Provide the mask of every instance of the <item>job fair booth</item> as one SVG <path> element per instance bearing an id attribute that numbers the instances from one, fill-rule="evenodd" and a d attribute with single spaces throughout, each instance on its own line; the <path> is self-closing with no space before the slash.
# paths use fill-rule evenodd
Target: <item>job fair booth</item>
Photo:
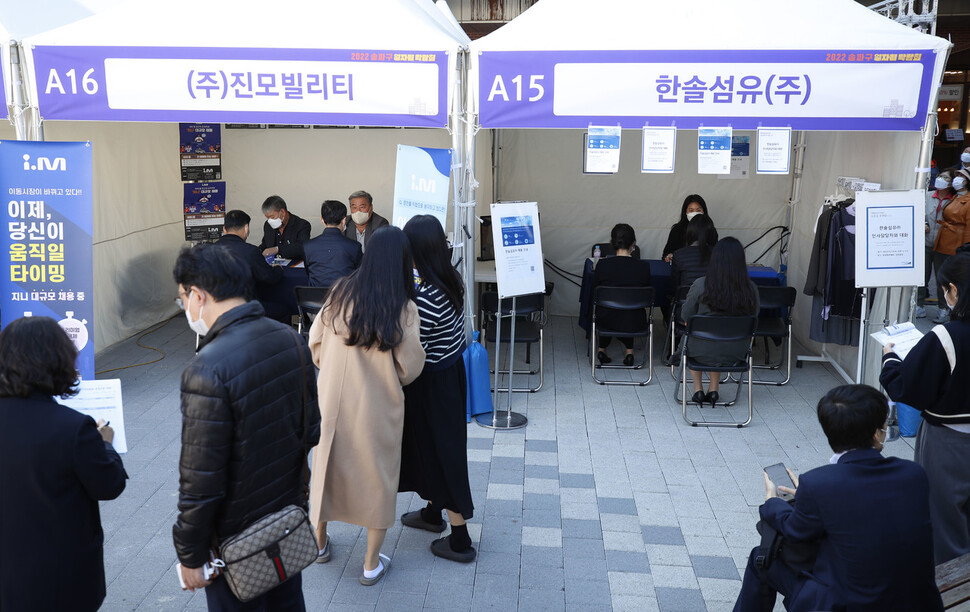
<path id="1" fill-rule="evenodd" d="M 844 316 L 822 321 L 825 303 L 805 294 L 818 221 L 823 210 L 835 210 L 861 189 L 908 190 L 927 186 L 937 97 L 950 43 L 906 28 L 850 0 L 801 2 L 705 0 L 675 4 L 633 0 L 591 4 L 575 0 L 543 0 L 503 27 L 469 45 L 470 112 L 481 127 L 497 133 L 496 200 L 537 201 L 548 273 L 560 275 L 552 301 L 552 314 L 576 315 L 581 298 L 578 274 L 597 243 L 608 243 L 611 226 L 622 221 L 634 226 L 643 259 L 659 260 L 667 234 L 688 194 L 703 195 L 720 236 L 734 236 L 747 246 L 747 261 L 768 267 L 776 280 L 799 288 L 793 319 L 796 339 L 816 358 L 831 362 L 847 379 L 864 379 L 859 344 L 866 341 L 858 320 L 876 301 L 880 324 L 889 290 L 863 291 L 869 303 Z M 912 242 L 921 250 L 923 195 L 915 193 L 907 223 L 920 232 Z M 892 292 L 893 315 L 907 316 L 910 290 Z M 896 275 L 894 285 L 917 285 L 913 275 Z M 856 248 L 865 246 L 856 233 Z"/>
<path id="2" fill-rule="evenodd" d="M 240 208 L 253 216 L 252 231 L 258 238 L 263 219 L 259 206 L 270 194 L 282 195 L 290 211 L 311 222 L 314 236 L 321 232 L 319 206 L 325 199 L 347 200 L 347 195 L 363 188 L 375 196 L 375 211 L 390 218 L 398 145 L 453 151 L 452 166 L 462 167 L 461 124 L 453 119 L 462 100 L 460 53 L 467 40 L 445 6 L 426 0 L 375 0 L 365 3 L 285 1 L 269 3 L 226 1 L 166 3 L 124 2 L 85 19 L 23 39 L 14 60 L 24 82 L 21 99 L 10 92 L 7 102 L 20 118 L 10 139 L 47 141 L 22 144 L 44 148 L 41 171 L 79 166 L 60 148 L 77 141 L 93 170 L 89 189 L 80 189 L 88 198 L 88 248 L 92 250 L 94 308 L 83 320 L 98 351 L 175 313 L 171 268 L 179 248 L 199 232 L 217 230 L 226 209 Z M 445 162 L 441 190 L 448 201 L 451 168 Z M 54 314 L 71 309 L 56 300 L 44 305 Z M 82 264 L 67 257 L 68 276 Z M 18 310 L 3 302 L 12 317 Z M 190 206 L 187 192 L 197 196 Z"/>

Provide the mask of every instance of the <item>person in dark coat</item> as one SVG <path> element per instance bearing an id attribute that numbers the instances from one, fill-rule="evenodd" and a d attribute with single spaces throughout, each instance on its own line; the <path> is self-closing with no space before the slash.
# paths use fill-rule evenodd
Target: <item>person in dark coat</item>
<path id="1" fill-rule="evenodd" d="M 783 594 L 786 611 L 797 612 L 838 610 L 884 612 L 889 610 L 931 612 L 943 610 L 942 600 L 935 582 L 927 474 L 914 462 L 880 454 L 886 439 L 888 402 L 878 390 L 865 385 L 847 385 L 832 389 L 819 401 L 817 415 L 834 454 L 828 464 L 809 471 L 798 478 L 789 471 L 796 489 L 776 486 L 765 473 L 766 500 L 760 508 L 760 519 L 772 527 L 789 543 L 815 543 L 819 547 L 810 571 L 795 571 L 778 557 L 764 570 L 754 564 L 760 547 L 752 549 L 734 612 L 759 612 L 773 609 L 777 593 Z M 777 490 L 796 496 L 792 504 L 777 497 Z"/>
<path id="2" fill-rule="evenodd" d="M 264 256 L 275 256 L 292 260 L 299 260 L 303 255 L 303 245 L 310 237 L 311 227 L 309 222 L 289 212 L 285 201 L 280 196 L 274 195 L 266 199 L 262 205 L 261 210 L 267 220 L 263 227 L 263 237 L 259 248 Z"/>
<path id="3" fill-rule="evenodd" d="M 13 320 L 0 334 L 0 610 L 65 610 L 92 612 L 98 609 L 107 595 L 103 559 L 103 537 L 98 501 L 116 499 L 125 488 L 127 475 L 120 458 L 111 445 L 113 430 L 102 421 L 97 424 L 92 418 L 56 402 L 54 396 L 67 397 L 75 394 L 78 375 L 75 365 L 77 353 L 74 343 L 51 317 L 32 317 Z"/>
<path id="4" fill-rule="evenodd" d="M 632 250 L 636 243 L 636 237 L 633 228 L 629 224 L 619 223 L 611 230 L 611 244 L 616 252 L 615 256 L 599 260 L 594 269 L 592 287 L 594 297 L 597 286 L 640 287 L 649 287 L 651 281 L 649 263 L 631 257 Z M 619 311 L 604 307 L 598 307 L 595 314 L 599 324 L 604 327 L 619 330 L 634 330 L 644 328 L 647 324 L 645 311 Z M 612 361 L 605 351 L 613 337 L 600 335 L 597 358 L 602 366 Z M 625 349 L 624 365 L 632 366 L 634 362 L 633 349 L 633 338 L 619 338 Z"/>
<path id="5" fill-rule="evenodd" d="M 222 576 L 206 581 L 202 570 L 214 541 L 221 542 L 264 516 L 294 504 L 307 509 L 305 489 L 308 451 L 319 441 L 320 423 L 313 364 L 306 343 L 288 326 L 265 317 L 260 303 L 248 300 L 251 289 L 245 266 L 227 250 L 210 244 L 200 244 L 182 251 L 172 272 L 178 285 L 179 299 L 190 327 L 202 336 L 197 353 L 181 375 L 182 438 L 178 514 L 172 533 L 184 583 L 190 590 L 205 587 L 209 609 L 239 609 L 240 605 Z M 304 603 L 299 573 L 250 603 L 254 609 L 303 610 Z"/>
<path id="6" fill-rule="evenodd" d="M 347 208 L 341 201 L 327 200 L 321 205 L 321 220 L 325 226 L 322 234 L 304 243 L 304 259 L 311 287 L 332 287 L 337 280 L 349 274 L 360 266 L 363 254 L 361 244 L 342 235 L 346 223 Z"/>
<path id="7" fill-rule="evenodd" d="M 690 194 L 685 198 L 679 220 L 671 227 L 666 244 L 663 249 L 662 258 L 669 263 L 675 251 L 688 245 L 686 238 L 687 224 L 696 216 L 702 214 L 709 217 L 707 205 L 704 199 L 699 194 Z M 717 234 L 715 229 L 712 242 L 717 242 Z"/>
<path id="8" fill-rule="evenodd" d="M 373 198 L 367 191 L 356 191 L 350 195 L 348 199 L 351 213 L 346 219 L 344 231 L 344 236 L 359 243 L 365 252 L 372 235 L 376 230 L 389 224 L 387 219 L 373 211 Z"/>
<path id="9" fill-rule="evenodd" d="M 225 215 L 223 234 L 215 243 L 220 246 L 229 250 L 239 259 L 248 265 L 254 285 L 254 290 L 261 295 L 268 293 L 267 288 L 279 284 L 283 277 L 282 267 L 270 265 L 260 253 L 259 248 L 247 242 L 250 232 L 250 216 L 242 210 L 230 210 Z M 266 300 L 259 300 L 269 318 L 286 322 L 290 315 L 289 310 L 282 304 Z"/>
<path id="10" fill-rule="evenodd" d="M 671 277 L 670 284 L 671 298 L 675 295 L 678 288 L 682 286 L 689 286 L 697 279 L 706 275 L 713 247 L 716 243 L 716 230 L 710 218 L 706 215 L 696 215 L 688 224 L 686 235 L 687 246 L 676 250 L 671 260 Z"/>
<path id="11" fill-rule="evenodd" d="M 425 508 L 406 513 L 400 518 L 403 525 L 438 533 L 446 530 L 440 511 L 446 510 L 451 528 L 450 535 L 433 541 L 429 547 L 435 556 L 463 563 L 472 562 L 477 557 L 465 522 L 473 516 L 473 505 L 467 468 L 466 377 L 463 355 L 465 347 L 463 316 L 463 281 L 452 263 L 446 238 L 439 220 L 431 215 L 417 215 L 408 221 L 403 230 L 409 240 L 414 261 L 416 300 L 420 321 L 420 340 L 426 355 L 424 368 L 419 376 L 404 388 L 405 406 L 399 491 L 415 491 L 428 502 Z"/>

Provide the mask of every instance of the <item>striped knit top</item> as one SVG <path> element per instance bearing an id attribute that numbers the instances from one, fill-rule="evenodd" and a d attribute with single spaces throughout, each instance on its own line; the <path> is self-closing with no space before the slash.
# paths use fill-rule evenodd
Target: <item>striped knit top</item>
<path id="1" fill-rule="evenodd" d="M 452 365 L 463 353 L 465 346 L 462 312 L 454 308 L 440 289 L 433 285 L 423 282 L 415 270 L 415 284 L 417 294 L 415 300 L 420 316 L 420 341 L 426 353 L 425 371 L 433 371 L 442 370 Z"/>

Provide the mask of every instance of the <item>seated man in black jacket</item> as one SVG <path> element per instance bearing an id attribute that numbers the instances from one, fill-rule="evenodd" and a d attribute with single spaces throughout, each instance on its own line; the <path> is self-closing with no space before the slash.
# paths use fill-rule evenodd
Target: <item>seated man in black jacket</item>
<path id="1" fill-rule="evenodd" d="M 309 222 L 289 212 L 285 201 L 280 196 L 274 195 L 266 199 L 262 205 L 261 210 L 267 220 L 264 224 L 263 230 L 264 234 L 259 249 L 265 257 L 271 255 L 292 260 L 299 260 L 303 255 L 303 245 L 310 237 L 311 227 Z"/>
<path id="2" fill-rule="evenodd" d="M 327 200 L 321 205 L 321 221 L 326 226 L 321 235 L 304 243 L 304 259 L 311 286 L 322 287 L 331 287 L 340 278 L 349 274 L 359 266 L 362 259 L 362 248 L 360 243 L 345 237 L 342 233 L 346 224 L 347 208 L 341 201 Z"/>
<path id="3" fill-rule="evenodd" d="M 242 609 L 223 576 L 205 580 L 202 567 L 214 542 L 222 542 L 264 516 L 294 504 L 307 509 L 304 481 L 308 451 L 319 442 L 320 426 L 314 368 L 307 344 L 288 326 L 265 317 L 258 302 L 250 301 L 251 287 L 246 266 L 227 250 L 211 244 L 200 244 L 182 251 L 173 270 L 180 301 L 191 328 L 203 336 L 196 354 L 183 373 L 181 383 L 182 438 L 178 510 L 173 537 L 183 579 L 189 590 L 205 587 L 209 609 L 228 610 Z M 297 574 L 250 603 L 252 609 L 304 610 L 301 576 Z"/>
<path id="4" fill-rule="evenodd" d="M 826 610 L 881 611 L 893 610 L 930 612 L 944 609 L 936 586 L 929 507 L 928 479 L 922 468 L 914 462 L 880 454 L 886 439 L 887 400 L 877 389 L 864 385 L 848 385 L 831 389 L 818 403 L 818 419 L 835 454 L 827 464 L 793 479 L 795 490 L 778 487 L 765 475 L 766 501 L 760 508 L 760 519 L 775 529 L 789 543 L 818 542 L 818 552 L 809 570 L 796 571 L 777 558 L 764 570 L 755 566 L 760 547 L 752 550 L 734 612 L 771 610 L 778 592 L 785 596 L 785 608 L 790 612 Z M 796 495 L 792 505 L 777 497 L 777 488 Z"/>
<path id="5" fill-rule="evenodd" d="M 230 210 L 225 214 L 223 234 L 215 243 L 227 249 L 234 254 L 237 258 L 246 263 L 250 271 L 254 290 L 258 290 L 267 286 L 278 284 L 284 276 L 281 267 L 269 265 L 257 247 L 247 242 L 250 231 L 249 226 L 251 219 L 248 214 L 240 210 Z M 286 322 L 290 315 L 287 309 L 281 304 L 260 299 L 267 317 Z"/>

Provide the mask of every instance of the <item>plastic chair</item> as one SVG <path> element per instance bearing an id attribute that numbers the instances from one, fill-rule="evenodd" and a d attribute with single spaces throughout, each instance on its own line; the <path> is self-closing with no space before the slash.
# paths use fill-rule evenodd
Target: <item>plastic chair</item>
<path id="1" fill-rule="evenodd" d="M 650 383 L 653 376 L 652 363 L 653 341 L 653 295 L 654 291 L 652 287 L 632 287 L 598 286 L 594 291 L 592 306 L 592 322 L 590 342 L 591 368 L 593 381 L 602 385 L 628 385 L 644 386 Z M 633 338 L 644 337 L 648 339 L 646 356 L 643 360 L 630 366 L 620 365 L 597 365 L 595 358 L 599 335 Z M 598 324 L 596 314 L 597 305 L 619 311 L 633 311 L 642 310 L 646 311 L 646 324 L 642 329 L 624 330 L 605 327 Z M 648 364 L 648 378 L 644 381 L 612 381 L 598 379 L 596 373 L 597 368 L 639 370 Z"/>
<path id="2" fill-rule="evenodd" d="M 753 404 L 751 374 L 752 368 L 751 349 L 758 320 L 756 316 L 696 315 L 687 320 L 686 341 L 681 360 L 681 398 L 683 417 L 691 426 L 725 426 L 741 428 L 749 424 L 753 415 Z M 748 414 L 745 422 L 729 421 L 693 421 L 687 415 L 687 385 L 688 369 L 714 373 L 748 373 Z M 691 345 L 698 340 L 716 344 L 735 345 L 746 343 L 744 356 L 733 363 L 725 365 L 709 365 L 691 357 Z M 734 399 L 729 402 L 723 402 L 725 406 L 733 405 L 739 398 L 744 376 L 737 378 L 737 387 Z"/>
<path id="3" fill-rule="evenodd" d="M 330 291 L 331 287 L 299 286 L 294 287 L 298 313 L 298 332 L 306 338 L 314 318 L 326 301 Z"/>
<path id="4" fill-rule="evenodd" d="M 539 360 L 537 369 L 512 370 L 514 374 L 539 375 L 538 385 L 534 387 L 514 387 L 510 391 L 535 393 L 543 386 L 543 367 L 544 363 L 543 342 L 543 330 L 545 322 L 545 292 L 516 297 L 516 301 L 514 342 L 527 345 L 526 363 L 531 363 L 531 345 L 538 343 L 539 349 Z M 511 319 L 512 298 L 506 298 L 501 301 L 501 313 L 499 313 L 499 300 L 496 292 L 490 291 L 482 293 L 481 303 L 484 344 L 496 342 L 495 322 L 498 316 Z M 500 342 L 506 344 L 512 341 L 511 320 L 502 323 Z M 508 374 L 508 370 L 500 370 L 500 374 Z M 507 390 L 499 388 L 499 393 Z"/>
<path id="5" fill-rule="evenodd" d="M 787 362 L 786 378 L 782 381 L 753 380 L 753 384 L 782 386 L 788 383 L 791 377 L 791 354 L 792 314 L 798 291 L 793 287 L 782 287 L 758 286 L 760 303 L 762 311 L 769 310 L 779 310 L 783 311 L 783 316 L 776 316 L 760 317 L 754 337 L 763 339 L 765 350 L 765 364 L 752 366 L 756 369 L 765 369 L 776 370 Z M 768 339 L 776 339 L 787 345 L 787 358 L 783 347 L 781 357 L 777 363 L 768 363 Z"/>

